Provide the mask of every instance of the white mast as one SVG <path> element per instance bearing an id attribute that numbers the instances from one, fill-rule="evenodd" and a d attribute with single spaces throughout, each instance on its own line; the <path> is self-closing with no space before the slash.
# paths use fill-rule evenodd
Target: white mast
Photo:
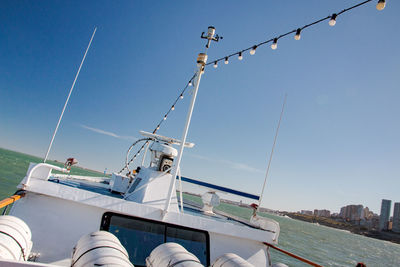
<path id="1" fill-rule="evenodd" d="M 175 181 L 179 170 L 184 148 L 184 144 L 185 144 L 189 128 L 194 107 L 197 95 L 202 74 L 204 73 L 204 68 L 207 61 L 208 56 L 207 55 L 207 51 L 209 47 L 212 40 L 217 41 L 221 38 L 217 34 L 214 38 L 215 32 L 215 28 L 211 26 L 208 28 L 208 32 L 205 37 L 203 32 L 201 37 L 208 40 L 206 47 L 205 53 L 199 53 L 197 60 L 197 70 L 194 81 L 194 88 L 192 97 L 188 112 L 186 121 L 181 140 L 181 142 L 176 161 L 171 171 L 172 176 L 163 214 L 164 216 L 169 208 L 171 201 L 172 193 L 174 189 Z"/>
<path id="2" fill-rule="evenodd" d="M 96 26 L 92 35 L 89 43 L 82 60 L 80 64 L 79 68 L 76 74 L 75 78 L 71 87 L 67 98 L 63 108 L 57 124 L 51 140 L 47 151 L 43 162 L 45 163 L 46 162 L 50 151 L 57 132 L 65 110 L 72 92 L 74 88 L 75 84 L 80 72 L 82 66 L 84 62 L 88 51 L 91 45 L 91 43 L 93 39 L 97 29 L 97 27 Z"/>

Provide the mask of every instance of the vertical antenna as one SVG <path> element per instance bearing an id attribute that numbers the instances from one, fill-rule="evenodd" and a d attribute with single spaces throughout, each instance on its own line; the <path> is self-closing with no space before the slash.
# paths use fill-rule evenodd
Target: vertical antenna
<path id="1" fill-rule="evenodd" d="M 269 172 L 270 167 L 274 151 L 276 143 L 277 138 L 279 131 L 280 126 L 283 115 L 286 102 L 287 98 L 287 94 L 285 94 L 284 101 L 283 103 L 281 112 L 277 128 L 274 139 L 270 157 L 269 159 L 265 177 L 261 193 L 259 200 L 259 204 L 257 208 L 257 212 L 259 210 L 263 196 L 266 183 Z"/>
<path id="2" fill-rule="evenodd" d="M 63 116 L 65 110 L 72 92 L 74 88 L 75 84 L 80 72 L 82 66 L 84 62 L 88 51 L 90 47 L 95 34 L 97 29 L 97 27 L 96 26 L 92 35 L 89 43 L 82 60 L 78 70 L 76 74 L 75 78 L 71 87 L 67 98 L 63 108 L 57 124 L 51 140 L 47 151 L 43 162 L 45 163 L 46 162 L 53 143 L 54 139 Z"/>

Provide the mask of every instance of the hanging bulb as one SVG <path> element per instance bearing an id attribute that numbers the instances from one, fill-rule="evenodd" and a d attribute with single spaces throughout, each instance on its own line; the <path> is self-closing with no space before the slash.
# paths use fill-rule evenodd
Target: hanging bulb
<path id="1" fill-rule="evenodd" d="M 218 66 L 218 65 L 217 61 L 215 61 L 213 66 L 215 67 L 213 68 L 217 68 Z"/>
<path id="2" fill-rule="evenodd" d="M 182 93 L 180 96 L 180 99 L 183 99 L 184 97 Z"/>
<path id="3" fill-rule="evenodd" d="M 333 14 L 331 17 L 330 21 L 329 22 L 330 27 L 331 26 L 335 26 L 336 22 L 336 20 L 337 14 Z"/>
<path id="4" fill-rule="evenodd" d="M 299 27 L 296 31 L 296 33 L 294 37 L 295 40 L 300 40 L 301 36 L 300 33 L 301 35 L 301 30 Z"/>
<path id="5" fill-rule="evenodd" d="M 168 119 L 167 118 L 166 114 L 163 119 L 164 120 Z"/>
<path id="6" fill-rule="evenodd" d="M 224 62 L 225 64 L 229 64 L 229 62 L 228 57 L 225 57 L 225 61 Z"/>
<path id="7" fill-rule="evenodd" d="M 257 47 L 255 44 L 255 47 L 254 45 L 250 51 L 250 55 L 254 55 L 256 52 Z"/>
<path id="8" fill-rule="evenodd" d="M 386 2 L 385 0 L 379 0 L 376 6 L 377 10 L 381 11 L 382 10 L 385 8 Z"/>
<path id="9" fill-rule="evenodd" d="M 274 38 L 273 43 L 271 45 L 271 49 L 276 50 L 277 48 L 277 43 L 278 39 L 276 38 Z"/>
<path id="10" fill-rule="evenodd" d="M 192 86 L 192 81 L 190 80 L 188 84 L 188 86 Z"/>
<path id="11" fill-rule="evenodd" d="M 175 106 L 173 105 L 171 108 L 172 111 L 175 110 Z"/>
<path id="12" fill-rule="evenodd" d="M 238 60 L 242 60 L 243 59 L 242 52 L 239 52 L 238 59 Z"/>

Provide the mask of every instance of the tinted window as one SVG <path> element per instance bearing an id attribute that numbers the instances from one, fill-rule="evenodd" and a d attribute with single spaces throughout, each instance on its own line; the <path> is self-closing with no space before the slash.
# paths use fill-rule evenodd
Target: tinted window
<path id="1" fill-rule="evenodd" d="M 136 267 L 145 266 L 145 260 L 150 254 L 153 249 L 159 245 L 166 242 L 174 242 L 180 244 L 199 259 L 203 265 L 208 266 L 209 264 L 209 254 L 208 250 L 209 246 L 209 238 L 207 232 L 154 221 L 147 220 L 110 213 L 104 213 L 102 223 L 101 230 L 109 231 L 119 238 L 121 244 L 125 247 L 129 254 L 130 260 Z"/>
<path id="2" fill-rule="evenodd" d="M 164 242 L 165 237 L 165 226 L 149 222 L 142 222 L 138 220 L 132 219 L 128 219 L 121 217 L 116 216 L 112 216 L 111 219 L 109 229 L 108 231 L 112 233 L 119 238 L 120 242 L 125 248 L 128 251 L 130 260 L 132 262 L 136 265 L 140 265 L 144 266 L 146 257 L 150 254 L 153 249 Z"/>
<path id="3" fill-rule="evenodd" d="M 207 265 L 207 234 L 200 232 L 195 232 L 191 230 L 177 228 L 175 227 L 167 227 L 166 238 L 166 242 L 174 242 L 179 244 L 186 248 L 190 252 L 192 253 L 200 260 L 203 265 Z"/>

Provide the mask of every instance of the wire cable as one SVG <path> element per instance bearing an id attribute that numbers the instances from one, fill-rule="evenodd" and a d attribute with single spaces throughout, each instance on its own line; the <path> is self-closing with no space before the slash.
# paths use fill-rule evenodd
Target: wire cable
<path id="1" fill-rule="evenodd" d="M 194 79 L 196 76 L 196 72 L 190 79 L 188 83 L 186 85 L 181 91 L 181 92 L 175 100 L 172 105 L 161 120 L 160 121 L 155 128 L 152 133 L 155 134 L 160 128 L 162 124 L 167 118 L 171 111 L 175 110 L 175 106 L 180 99 L 183 99 L 183 96 L 188 88 L 192 85 Z M 124 170 L 128 169 L 128 166 L 134 161 L 144 148 L 149 142 L 149 140 L 143 144 L 140 148 L 133 156 L 129 161 L 129 163 L 127 160 L 125 166 L 117 173 L 121 174 Z M 128 154 L 132 148 L 137 142 L 133 142 L 135 143 L 129 147 Z"/>
<path id="2" fill-rule="evenodd" d="M 211 61 L 204 66 L 207 66 L 212 64 L 216 65 L 221 61 L 225 61 L 229 60 L 230 57 L 238 55 L 240 56 L 245 52 L 250 50 L 255 49 L 263 45 L 273 42 L 289 35 L 293 33 L 297 33 L 297 30 L 300 29 L 300 31 L 320 23 L 326 20 L 331 19 L 334 14 L 335 18 L 340 15 L 344 13 L 364 5 L 374 0 L 367 0 L 362 2 L 348 8 L 346 8 L 341 11 L 328 16 L 322 18 L 310 23 L 303 26 L 277 36 L 246 48 L 241 50 L 222 57 L 216 59 Z"/>

